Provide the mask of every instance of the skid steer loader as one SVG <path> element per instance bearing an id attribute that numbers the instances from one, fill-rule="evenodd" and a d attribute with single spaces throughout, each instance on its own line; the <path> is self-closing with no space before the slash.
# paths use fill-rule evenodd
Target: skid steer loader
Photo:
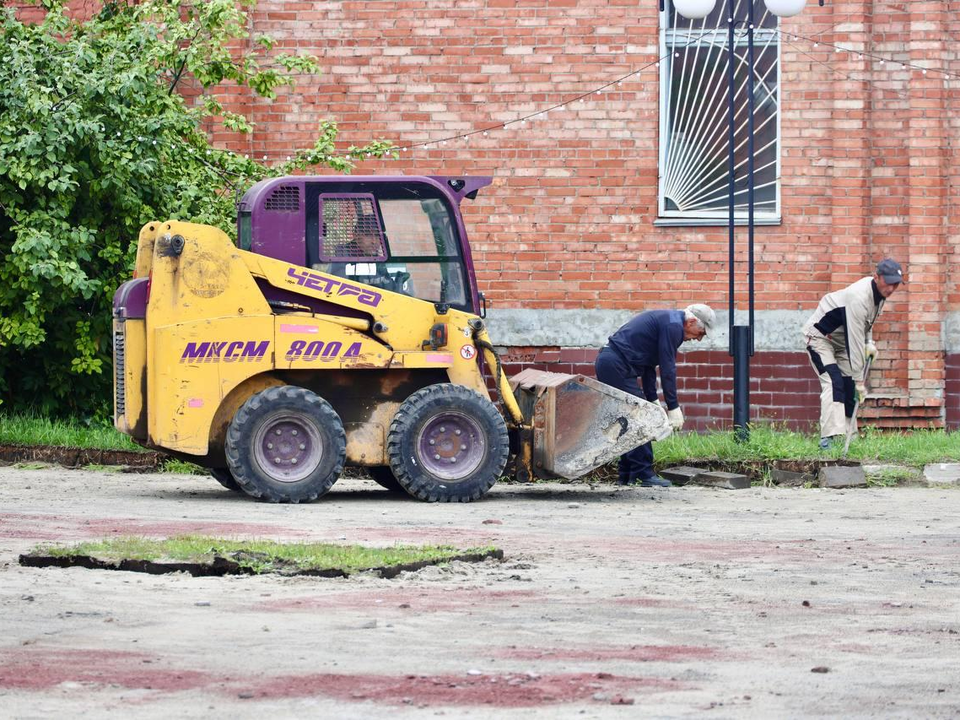
<path id="1" fill-rule="evenodd" d="M 664 410 L 590 378 L 527 370 L 509 382 L 485 327 L 485 304 L 478 288 L 459 204 L 492 182 L 488 177 L 292 177 L 264 180 L 247 191 L 239 205 L 237 242 L 213 227 L 175 221 L 148 223 L 140 232 L 134 277 L 119 288 L 114 299 L 115 426 L 141 444 L 205 466 L 223 486 L 271 502 L 309 502 L 328 492 L 347 465 L 365 466 L 377 483 L 426 501 L 473 501 L 487 493 L 512 461 L 509 472 L 520 481 L 540 477 L 577 477 L 640 444 L 670 433 Z M 481 357 L 503 407 L 502 413 L 489 397 Z"/>

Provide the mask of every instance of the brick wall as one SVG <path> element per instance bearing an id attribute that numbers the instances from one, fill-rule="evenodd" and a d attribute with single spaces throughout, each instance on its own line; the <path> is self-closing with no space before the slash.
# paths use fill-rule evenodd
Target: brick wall
<path id="1" fill-rule="evenodd" d="M 464 208 L 481 286 L 494 308 L 638 310 L 706 302 L 722 308 L 727 302 L 727 235 L 724 227 L 657 227 L 659 75 L 652 67 L 621 85 L 528 123 L 442 144 L 441 139 L 500 124 L 570 99 L 655 60 L 659 49 L 657 0 L 334 0 L 322 3 L 261 0 L 251 17 L 251 33 L 269 32 L 279 39 L 277 51 L 311 53 L 322 58 L 324 73 L 266 101 L 232 89 L 222 97 L 226 106 L 250 114 L 257 127 L 249 138 L 216 130 L 215 142 L 273 160 L 311 143 L 319 118 L 338 120 L 344 146 L 383 136 L 402 146 L 432 141 L 395 161 L 367 160 L 356 171 L 373 174 L 490 174 L 497 180 Z M 782 224 L 756 228 L 757 311 L 812 310 L 820 296 L 864 276 L 881 257 L 892 255 L 905 264 L 910 283 L 891 299 L 875 331 L 884 355 L 873 377 L 883 396 L 865 411 L 879 425 L 941 424 L 960 389 L 945 360 L 941 326 L 947 313 L 960 311 L 956 259 L 960 240 L 959 83 L 935 71 L 924 74 L 899 67 L 904 61 L 960 74 L 960 0 L 893 2 L 874 0 L 832 0 L 782 22 L 783 31 L 801 36 L 783 44 L 781 58 Z M 779 396 L 773 378 L 804 375 L 803 363 L 778 347 L 761 349 L 754 361 L 757 404 L 796 423 L 809 422 L 814 404 Z M 705 409 L 702 422 L 714 421 L 731 372 L 724 353 L 717 353 L 698 375 L 682 376 Z M 565 361 L 564 349 L 540 348 L 530 352 L 558 360 L 555 370 L 590 360 Z M 865 54 L 834 53 L 831 43 Z"/>
<path id="2" fill-rule="evenodd" d="M 946 311 L 960 307 L 949 262 L 960 237 L 950 231 L 957 218 L 956 110 L 960 84 L 847 54 L 835 55 L 829 46 L 798 39 L 782 48 L 782 225 L 757 228 L 757 310 L 812 309 L 821 295 L 865 275 L 877 260 L 891 254 L 905 263 L 911 283 L 892 299 L 875 332 L 885 352 L 874 379 L 885 395 L 864 411 L 880 425 L 924 425 L 943 421 L 945 370 L 940 324 Z M 243 143 L 225 135 L 219 139 L 251 153 L 277 156 L 309 141 L 316 118 L 337 118 L 347 143 L 383 135 L 401 145 L 432 141 L 508 121 L 576 96 L 652 61 L 658 51 L 656 0 L 475 0 L 471 3 L 382 0 L 378 2 L 261 2 L 253 20 L 254 30 L 274 33 L 283 49 L 316 53 L 325 59 L 325 76 L 271 102 L 245 98 L 259 130 Z M 726 228 L 656 227 L 659 71 L 652 67 L 621 86 L 526 124 L 406 153 L 399 162 L 366 161 L 359 173 L 492 174 L 496 183 L 465 209 L 480 283 L 493 307 L 639 310 L 702 301 L 724 308 L 727 298 Z M 835 0 L 783 22 L 783 30 L 906 62 L 960 70 L 952 37 L 960 28 L 960 2 L 885 3 Z M 809 403 L 768 386 L 774 377 L 805 376 L 805 362 L 765 347 L 754 360 L 756 407 L 799 424 L 812 421 L 816 398 L 811 379 L 787 380 L 808 389 Z M 705 375 L 683 376 L 702 408 L 702 424 L 718 420 L 731 372 L 725 352 L 696 366 Z M 562 370 L 571 351 L 541 348 L 542 360 Z"/>
<path id="3" fill-rule="evenodd" d="M 772 422 L 805 431 L 816 425 L 819 414 L 819 384 L 804 353 L 759 352 L 751 360 L 750 405 L 750 422 Z M 733 360 L 726 351 L 683 351 L 678 357 L 678 399 L 684 412 L 687 428 L 701 430 L 732 427 L 733 388 Z M 566 348 L 511 348 L 501 356 L 505 372 L 510 376 L 527 368 L 593 375 L 597 350 Z"/>

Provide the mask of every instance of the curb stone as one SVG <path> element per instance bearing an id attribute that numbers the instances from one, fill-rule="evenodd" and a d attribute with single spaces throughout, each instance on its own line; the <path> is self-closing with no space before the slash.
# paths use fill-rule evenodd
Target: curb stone
<path id="1" fill-rule="evenodd" d="M 924 466 L 923 475 L 924 479 L 929 483 L 940 485 L 960 485 L 960 463 L 935 463 Z"/>
<path id="2" fill-rule="evenodd" d="M 824 488 L 839 488 L 866 487 L 867 484 L 866 475 L 862 466 L 845 466 L 835 465 L 831 466 L 822 467 L 819 472 L 819 476 L 820 486 Z"/>

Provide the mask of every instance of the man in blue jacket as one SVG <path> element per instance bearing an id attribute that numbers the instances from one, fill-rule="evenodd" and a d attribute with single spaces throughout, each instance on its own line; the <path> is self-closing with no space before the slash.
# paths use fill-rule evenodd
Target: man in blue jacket
<path id="1" fill-rule="evenodd" d="M 656 367 L 660 367 L 660 380 L 669 420 L 674 431 L 679 431 L 683 425 L 683 415 L 677 399 L 676 384 L 676 355 L 680 344 L 686 340 L 700 341 L 714 325 L 716 318 L 714 311 L 707 305 L 693 304 L 682 310 L 653 310 L 640 313 L 609 337 L 607 345 L 600 351 L 595 364 L 596 377 L 599 381 L 651 402 L 657 402 Z M 669 487 L 671 482 L 654 474 L 652 443 L 646 443 L 621 456 L 618 468 L 618 485 L 639 484 L 644 487 Z"/>

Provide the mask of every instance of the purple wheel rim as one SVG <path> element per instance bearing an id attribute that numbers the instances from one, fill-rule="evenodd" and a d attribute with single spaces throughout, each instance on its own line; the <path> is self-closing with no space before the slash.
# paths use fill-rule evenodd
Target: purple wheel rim
<path id="1" fill-rule="evenodd" d="M 312 423 L 295 414 L 278 413 L 269 417 L 261 425 L 254 439 L 254 459 L 266 475 L 277 482 L 290 483 L 297 482 L 307 477 L 317 469 L 323 457 L 323 444 L 318 428 Z"/>
<path id="2" fill-rule="evenodd" d="M 421 427 L 416 444 L 420 461 L 424 469 L 433 475 L 445 480 L 461 480 L 473 474 L 481 464 L 486 454 L 485 438 L 480 425 L 468 415 L 453 411 L 448 411 L 433 416 Z"/>

